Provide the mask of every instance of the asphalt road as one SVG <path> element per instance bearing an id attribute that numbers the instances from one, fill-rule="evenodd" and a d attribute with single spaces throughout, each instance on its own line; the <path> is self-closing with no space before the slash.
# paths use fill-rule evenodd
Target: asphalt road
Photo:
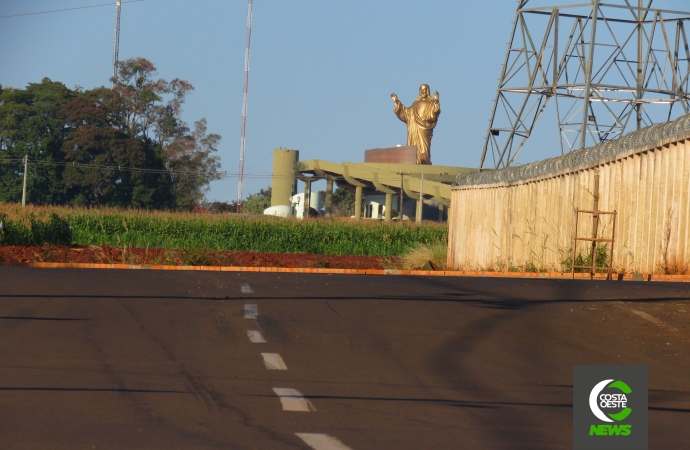
<path id="1" fill-rule="evenodd" d="M 686 284 L 548 280 L 329 275 L 36 269 L 0 267 L 0 449 L 310 449 L 329 450 L 434 449 L 572 449 L 572 370 L 574 364 L 641 364 L 649 366 L 649 449 L 686 449 L 690 447 L 690 290 Z"/>

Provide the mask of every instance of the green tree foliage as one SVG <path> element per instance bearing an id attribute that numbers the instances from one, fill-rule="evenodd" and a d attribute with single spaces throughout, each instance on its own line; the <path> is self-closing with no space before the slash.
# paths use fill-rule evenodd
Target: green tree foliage
<path id="1" fill-rule="evenodd" d="M 46 78 L 39 84 L 30 84 L 25 90 L 0 88 L 0 201 L 15 202 L 20 200 L 23 169 L 21 160 L 26 154 L 31 162 L 28 186 L 28 202 L 36 204 L 100 205 L 122 207 L 190 209 L 201 203 L 211 181 L 219 179 L 219 159 L 215 154 L 220 138 L 218 134 L 207 134 L 206 119 L 197 120 L 192 129 L 180 118 L 186 95 L 194 89 L 187 81 L 176 79 L 169 81 L 157 79 L 155 66 L 146 59 L 137 58 L 120 62 L 113 89 L 102 87 L 88 91 L 71 90 Z"/>
<path id="2" fill-rule="evenodd" d="M 225 202 L 214 201 L 212 202 L 202 202 L 201 207 L 206 210 L 210 211 L 212 213 L 216 214 L 220 214 L 237 213 L 237 201 Z"/>
<path id="3" fill-rule="evenodd" d="M 165 167 L 158 147 L 149 139 L 141 139 L 130 134 L 128 129 L 118 122 L 117 98 L 111 90 L 103 88 L 88 93 L 75 99 L 66 105 L 62 111 L 66 119 L 69 134 L 63 145 L 64 158 L 73 164 L 66 167 L 63 179 L 66 185 L 75 192 L 72 203 L 76 205 L 100 205 L 162 208 L 175 206 L 171 193 L 171 185 L 164 171 Z M 153 171 L 147 172 L 122 170 L 122 167 L 144 167 Z"/>
<path id="4" fill-rule="evenodd" d="M 264 210 L 271 206 L 272 188 L 270 187 L 266 189 L 261 189 L 258 193 L 249 195 L 246 200 L 242 203 L 242 213 L 251 214 L 263 214 Z"/>
<path id="5" fill-rule="evenodd" d="M 207 134 L 207 123 L 204 118 L 195 123 L 193 132 L 180 138 L 168 146 L 165 153 L 166 166 L 171 172 L 175 197 L 177 205 L 188 208 L 201 202 L 209 188 L 210 182 L 220 178 L 218 171 L 220 164 L 219 158 L 212 153 L 217 152 L 217 147 L 221 137 L 217 134 Z"/>
<path id="6" fill-rule="evenodd" d="M 30 164 L 27 180 L 28 201 L 35 204 L 58 204 L 67 202 L 70 194 L 62 179 L 64 167 L 52 163 L 64 161 L 62 145 L 67 135 L 64 124 L 59 112 L 63 106 L 77 96 L 79 92 L 68 89 L 64 84 L 44 78 L 41 83 L 30 83 L 25 90 L 8 88 L 0 89 L 0 201 L 17 202 L 21 200 L 24 168 L 21 160 L 26 154 L 31 161 L 41 161 L 43 164 Z"/>
<path id="7" fill-rule="evenodd" d="M 355 197 L 355 193 L 349 190 L 339 187 L 334 190 L 332 198 L 332 208 L 334 216 L 348 217 L 354 214 Z"/>

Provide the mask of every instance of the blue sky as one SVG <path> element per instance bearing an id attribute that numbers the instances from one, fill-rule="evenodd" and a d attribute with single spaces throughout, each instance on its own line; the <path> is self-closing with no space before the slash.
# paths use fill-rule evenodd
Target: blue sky
<path id="1" fill-rule="evenodd" d="M 272 149 L 282 147 L 300 150 L 300 160 L 316 158 L 334 161 L 362 161 L 365 149 L 405 144 L 406 128 L 392 113 L 391 92 L 396 92 L 404 104 L 409 105 L 416 96 L 421 82 L 440 92 L 442 111 L 430 150 L 433 164 L 477 167 L 516 7 L 515 1 L 413 0 L 255 0 L 247 136 L 245 195 L 270 185 Z M 149 0 L 122 5 L 120 59 L 141 56 L 153 61 L 163 79 L 182 78 L 196 86 L 186 102 L 184 117 L 189 124 L 206 116 L 210 131 L 223 136 L 219 149 L 223 170 L 236 173 L 238 169 L 247 4 L 245 0 Z M 114 6 L 65 12 L 0 19 L 0 85 L 21 88 L 44 77 L 87 89 L 108 84 L 112 57 Z M 1 0 L 0 16 L 100 4 L 110 0 Z M 207 198 L 226 202 L 237 197 L 237 177 L 214 182 Z M 524 150 L 523 163 L 555 155 L 557 149 Z"/>

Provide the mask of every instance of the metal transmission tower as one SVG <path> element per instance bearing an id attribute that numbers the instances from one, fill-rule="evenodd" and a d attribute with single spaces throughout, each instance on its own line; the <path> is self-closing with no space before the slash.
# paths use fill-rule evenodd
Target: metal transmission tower
<path id="1" fill-rule="evenodd" d="M 242 195 L 244 168 L 245 145 L 246 137 L 246 122 L 248 99 L 248 87 L 249 79 L 250 57 L 251 32 L 252 22 L 252 14 L 253 0 L 248 0 L 248 12 L 246 36 L 245 68 L 244 81 L 243 99 L 240 148 L 239 176 L 238 187 L 238 205 L 237 212 L 241 214 L 242 200 Z"/>
<path id="2" fill-rule="evenodd" d="M 667 0 L 611 0 L 607 4 L 599 0 L 560 6 L 539 6 L 545 1 L 533 0 L 519 0 L 515 20 L 480 161 L 480 168 L 499 168 L 511 166 L 533 132 L 548 105 L 557 119 L 561 154 L 580 149 L 619 137 L 626 131 L 668 121 L 681 114 L 690 112 L 690 52 L 686 24 L 690 19 L 690 13 L 658 8 L 661 3 L 674 3 Z M 486 161 L 487 153 L 492 155 L 492 160 Z"/>
<path id="3" fill-rule="evenodd" d="M 115 80 L 117 76 L 117 66 L 119 55 L 119 42 L 120 28 L 121 6 L 121 0 L 116 0 L 116 7 L 115 28 L 114 35 L 113 62 L 113 68 L 111 82 L 111 87 L 114 87 Z"/>

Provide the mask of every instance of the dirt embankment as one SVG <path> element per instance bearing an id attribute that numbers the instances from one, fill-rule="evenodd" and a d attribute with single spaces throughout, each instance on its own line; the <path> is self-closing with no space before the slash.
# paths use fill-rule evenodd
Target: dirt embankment
<path id="1" fill-rule="evenodd" d="M 104 246 L 47 246 L 39 247 L 5 246 L 0 248 L 0 262 L 41 262 L 129 264 L 173 265 L 219 266 L 309 268 L 377 269 L 393 267 L 398 262 L 397 258 L 386 258 L 371 256 L 350 256 L 299 254 L 285 254 L 227 251 L 127 248 Z"/>

